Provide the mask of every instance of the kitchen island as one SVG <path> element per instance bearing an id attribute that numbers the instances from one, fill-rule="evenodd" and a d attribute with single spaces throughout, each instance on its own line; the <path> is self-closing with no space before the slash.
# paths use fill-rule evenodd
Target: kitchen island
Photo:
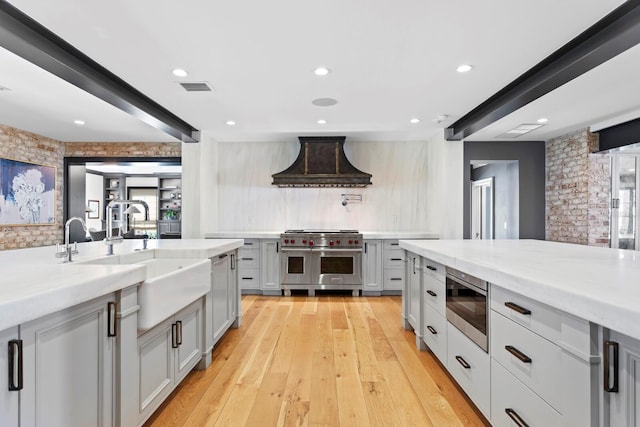
<path id="1" fill-rule="evenodd" d="M 636 373 L 640 359 L 640 259 L 638 252 L 534 240 L 449 240 L 431 241 L 401 240 L 400 245 L 422 272 L 412 284 L 409 279 L 403 306 L 405 327 L 412 327 L 420 338 L 416 342 L 431 349 L 494 426 L 523 421 L 529 425 L 633 425 L 640 406 L 637 390 L 640 378 Z M 490 347 L 485 352 L 451 323 L 449 297 L 453 300 L 450 268 L 489 282 L 486 300 L 486 333 Z M 441 294 L 441 307 L 433 302 Z M 480 382 L 481 372 L 487 376 Z"/>
<path id="2" fill-rule="evenodd" d="M 0 355 L 0 383 L 0 426 L 27 426 L 44 424 L 54 426 L 97 425 L 140 426 L 194 367 L 206 368 L 210 362 L 212 347 L 228 328 L 238 326 L 241 320 L 239 291 L 236 278 L 237 249 L 243 245 L 242 239 L 206 240 L 151 240 L 144 250 L 142 240 L 125 240 L 114 247 L 115 256 L 106 256 L 104 242 L 81 243 L 72 263 L 63 263 L 55 256 L 56 248 L 52 246 L 0 252 L 0 344 L 4 350 Z M 143 302 L 153 300 L 163 303 L 162 310 Z M 162 298 L 165 290 L 173 291 L 177 297 Z M 141 321 L 144 311 L 150 314 L 145 322 Z M 144 288 L 151 297 L 145 300 Z"/>

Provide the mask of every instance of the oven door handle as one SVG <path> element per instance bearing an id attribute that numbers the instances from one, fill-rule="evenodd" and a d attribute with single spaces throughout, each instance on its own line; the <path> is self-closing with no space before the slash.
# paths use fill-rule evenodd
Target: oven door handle
<path id="1" fill-rule="evenodd" d="M 284 248 L 286 247 L 280 248 L 281 253 L 282 252 L 304 252 L 306 253 L 311 252 L 311 249 L 309 248 Z"/>
<path id="2" fill-rule="evenodd" d="M 321 252 L 334 254 L 341 253 L 362 253 L 364 249 L 360 248 L 328 248 L 317 248 L 313 251 L 316 252 Z"/>

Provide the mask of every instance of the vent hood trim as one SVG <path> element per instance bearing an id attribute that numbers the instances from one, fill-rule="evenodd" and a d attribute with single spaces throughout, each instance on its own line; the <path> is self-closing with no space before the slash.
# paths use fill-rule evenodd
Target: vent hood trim
<path id="1" fill-rule="evenodd" d="M 294 163 L 283 171 L 272 175 L 273 180 L 272 184 L 282 188 L 293 187 L 300 188 L 345 187 L 343 188 L 365 187 L 371 184 L 372 175 L 361 171 L 351 164 L 344 152 L 345 136 L 331 136 L 327 137 L 299 137 L 300 151 Z"/>

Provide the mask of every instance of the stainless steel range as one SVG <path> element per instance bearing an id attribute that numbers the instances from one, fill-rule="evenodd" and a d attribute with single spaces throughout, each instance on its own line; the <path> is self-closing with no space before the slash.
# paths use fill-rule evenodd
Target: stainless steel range
<path id="1" fill-rule="evenodd" d="M 315 290 L 352 290 L 352 295 L 357 296 L 362 288 L 362 261 L 363 243 L 362 234 L 355 230 L 287 230 L 281 236 L 281 262 L 282 280 L 281 284 L 285 295 L 290 295 L 292 289 L 307 289 L 310 296 L 315 295 Z"/>

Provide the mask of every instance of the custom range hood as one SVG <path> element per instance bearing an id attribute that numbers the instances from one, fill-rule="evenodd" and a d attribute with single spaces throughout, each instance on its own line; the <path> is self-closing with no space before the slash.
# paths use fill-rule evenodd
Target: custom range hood
<path id="1" fill-rule="evenodd" d="M 272 184 L 281 187 L 365 187 L 371 184 L 371 174 L 360 171 L 351 164 L 344 153 L 345 136 L 324 136 L 322 137 L 299 137 L 300 145 L 300 153 L 292 165 L 284 171 L 272 175 L 273 179 Z"/>

